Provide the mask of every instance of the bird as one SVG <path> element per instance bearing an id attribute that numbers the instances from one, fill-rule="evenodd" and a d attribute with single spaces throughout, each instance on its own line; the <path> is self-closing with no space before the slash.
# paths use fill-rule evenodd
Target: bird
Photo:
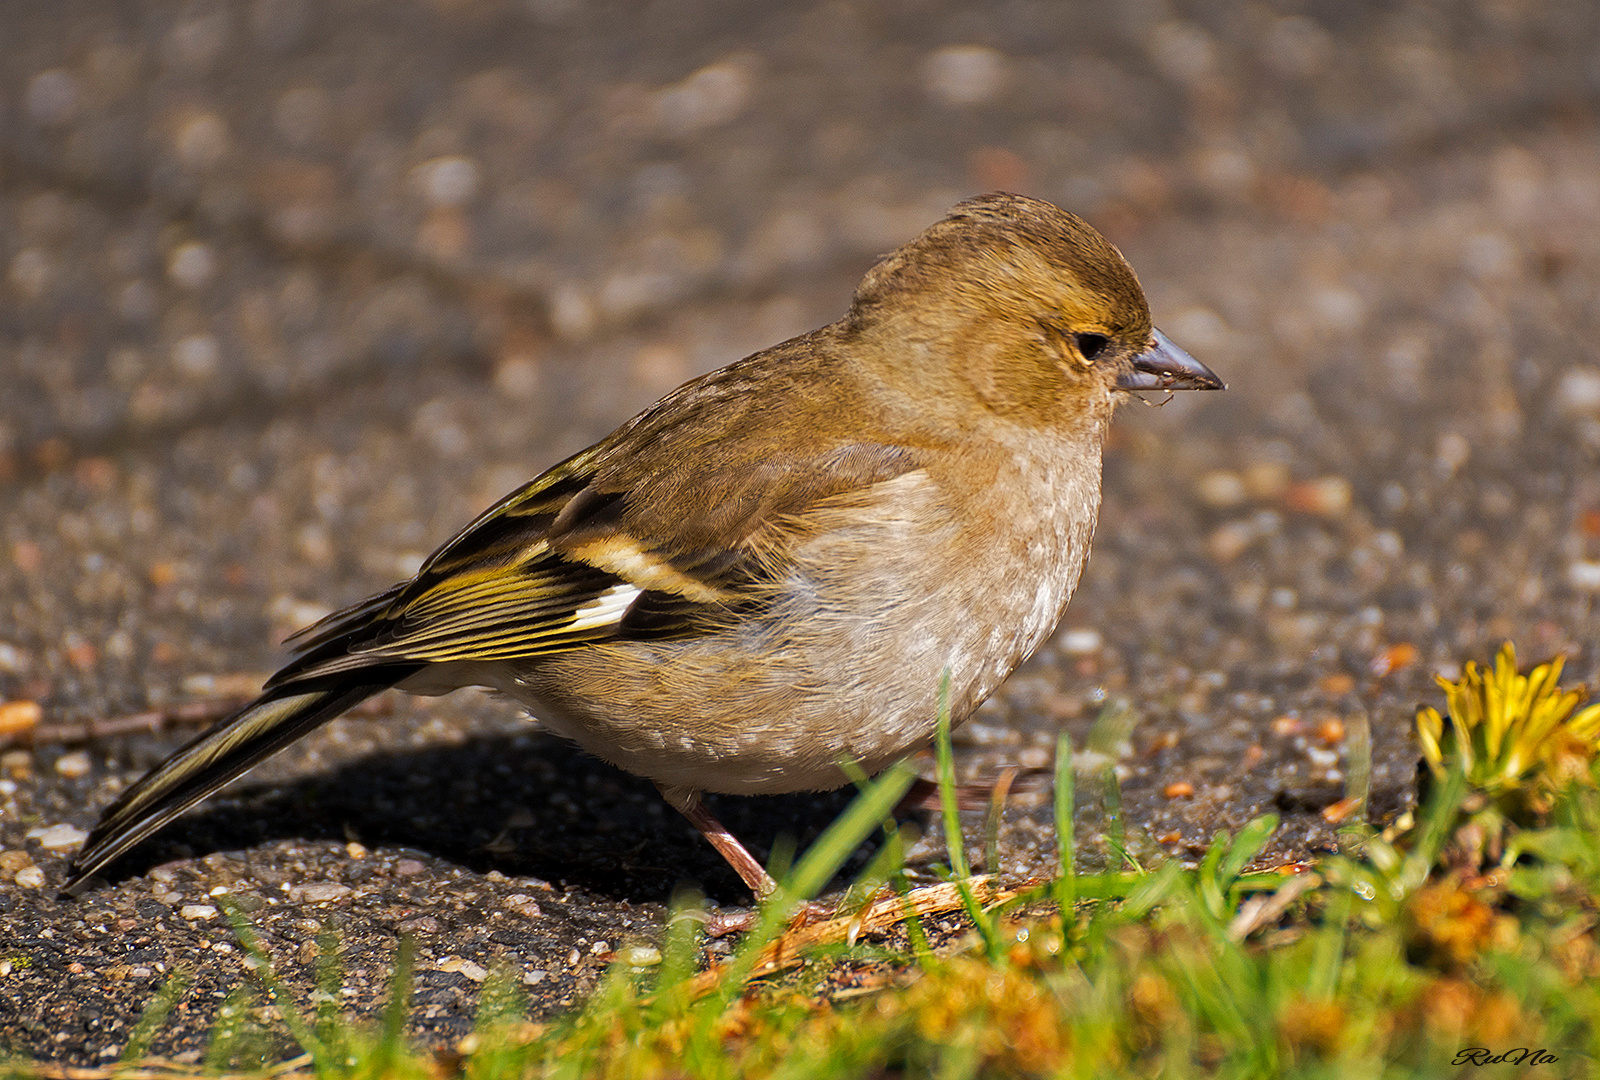
<path id="1" fill-rule="evenodd" d="M 369 697 L 391 688 L 432 696 L 475 685 L 514 699 L 549 729 L 608 762 L 646 779 L 701 832 L 759 899 L 775 889 L 769 873 L 704 806 L 702 792 L 754 795 L 837 789 L 858 770 L 872 775 L 931 741 L 941 708 L 959 725 L 1053 632 L 1082 573 L 1101 501 L 1102 450 L 1115 406 L 1133 392 L 1223 388 L 1223 380 L 1155 329 L 1141 284 L 1123 255 L 1084 220 L 1045 201 L 1005 192 L 974 196 L 867 270 L 843 318 L 686 382 L 603 438 L 505 496 L 436 550 L 412 577 L 294 634 L 291 658 L 255 699 L 158 764 L 103 813 L 71 865 L 63 893 L 80 895 L 114 860 L 253 766 Z"/>

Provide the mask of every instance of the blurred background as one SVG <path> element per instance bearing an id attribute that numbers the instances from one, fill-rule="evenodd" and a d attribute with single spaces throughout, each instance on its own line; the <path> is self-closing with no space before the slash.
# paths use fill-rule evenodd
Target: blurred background
<path id="1" fill-rule="evenodd" d="M 143 685 L 109 686 L 136 668 L 145 682 L 190 646 L 123 624 L 127 608 L 176 589 L 188 634 L 258 650 L 273 601 L 279 630 L 312 613 L 310 595 L 345 601 L 404 572 L 476 508 L 684 379 L 839 315 L 859 272 L 970 193 L 1001 188 L 1044 197 L 1085 216 L 1123 246 L 1144 277 L 1159 324 L 1233 383 L 1232 393 L 1131 421 L 1162 439 L 1159 488 L 1192 491 L 1211 468 L 1214 510 L 1273 503 L 1293 481 L 1337 477 L 1299 499 L 1329 498 L 1334 520 L 1353 502 L 1404 539 L 1414 473 L 1454 472 L 1551 415 L 1579 420 L 1584 455 L 1598 442 L 1593 261 L 1600 183 L 1593 126 L 1600 93 L 1600 17 L 1591 3 L 1165 3 L 715 3 L 585 4 L 576 0 L 440 0 L 402 3 L 257 0 L 253 2 L 9 4 L 0 67 L 0 479 L 11 626 L 0 625 L 0 693 L 45 692 L 70 709 L 108 696 L 138 706 Z M 1519 480 L 1485 489 L 1490 519 L 1519 521 Z M 1260 539 L 1248 520 L 1215 538 L 1216 554 L 1237 556 Z M 113 492 L 121 525 L 59 512 Z"/>
<path id="2" fill-rule="evenodd" d="M 1572 652 L 1571 678 L 1600 675 L 1600 126 L 1600 8 L 1589 0 L 1049 3 L 456 0 L 0 3 L 0 699 L 62 724 L 248 692 L 282 657 L 273 642 L 324 612 L 391 584 L 486 504 L 687 378 L 842 315 L 860 272 L 969 194 L 999 188 L 1047 198 L 1087 218 L 1120 245 L 1143 277 L 1158 325 L 1230 382 L 1229 392 L 1122 410 L 1108 455 L 1106 502 L 1087 574 L 1061 631 L 962 733 L 964 769 L 1024 768 L 1004 853 L 1019 873 L 1049 857 L 1049 814 L 1038 784 L 1062 724 L 1082 742 L 1105 701 L 1127 700 L 1129 721 L 1099 748 L 1118 760 L 1130 830 L 1179 858 L 1266 809 L 1286 815 L 1273 857 L 1298 859 L 1331 844 L 1351 731 L 1371 724 L 1375 814 L 1392 814 L 1412 799 L 1411 709 L 1437 694 L 1432 678 L 1515 638 L 1527 659 Z M 355 882 L 339 830 L 431 851 L 458 878 L 496 866 L 586 883 L 614 899 L 665 900 L 677 870 L 613 864 L 652 806 L 566 835 L 621 796 L 549 795 L 566 773 L 480 793 L 482 758 L 431 754 L 434 790 L 377 819 L 351 780 L 419 765 L 360 756 L 396 746 L 456 745 L 486 724 L 523 725 L 508 708 L 460 694 L 445 705 L 396 704 L 404 724 L 342 722 L 258 776 L 326 778 L 271 811 L 202 813 L 152 859 L 253 847 L 258 869 L 313 835 L 326 880 Z M 183 734 L 6 753 L 0 841 L 56 873 L 69 850 L 25 835 L 40 824 L 86 828 L 113 790 L 182 739 Z M 682 823 L 650 820 L 659 861 L 739 894 Z M 129 878 L 107 904 L 196 892 L 235 871 L 192 860 L 162 884 Z M 46 1045 L 72 1008 L 16 975 L 14 1004 Z M 52 918 L 45 894 L 0 881 L 0 908 Z M 747 819 L 719 810 L 758 849 L 796 814 Z M 168 915 L 171 943 L 205 933 Z M 390 927 L 376 907 L 350 926 Z"/>

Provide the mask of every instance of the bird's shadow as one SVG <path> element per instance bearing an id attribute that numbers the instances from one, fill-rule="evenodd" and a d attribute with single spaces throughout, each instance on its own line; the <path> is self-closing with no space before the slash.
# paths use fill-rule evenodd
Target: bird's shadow
<path id="1" fill-rule="evenodd" d="M 693 883 L 719 904 L 749 904 L 749 891 L 702 837 L 646 781 L 622 772 L 555 737 L 542 734 L 480 735 L 455 746 L 378 753 L 291 784 L 237 787 L 184 816 L 122 858 L 112 867 L 112 880 L 139 875 L 166 861 L 244 850 L 257 876 L 273 877 L 270 854 L 254 850 L 270 842 L 288 839 L 357 841 L 370 848 L 405 848 L 481 873 L 496 870 L 510 877 L 535 877 L 630 902 L 666 902 L 680 884 Z M 775 843 L 809 844 L 849 802 L 854 791 L 749 798 L 708 796 L 708 806 L 764 862 Z"/>

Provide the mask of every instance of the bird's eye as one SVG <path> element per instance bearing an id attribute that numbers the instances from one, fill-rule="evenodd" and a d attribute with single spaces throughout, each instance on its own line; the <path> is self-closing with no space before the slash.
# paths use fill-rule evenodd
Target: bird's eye
<path id="1" fill-rule="evenodd" d="M 1094 361 L 1109 343 L 1109 339 L 1104 335 L 1092 333 L 1079 333 L 1073 337 L 1081 355 L 1088 361 Z"/>

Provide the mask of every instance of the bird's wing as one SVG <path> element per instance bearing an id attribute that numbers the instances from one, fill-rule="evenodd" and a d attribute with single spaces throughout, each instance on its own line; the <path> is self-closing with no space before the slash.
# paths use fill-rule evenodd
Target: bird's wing
<path id="1" fill-rule="evenodd" d="M 374 666 L 398 663 L 507 660 L 563 651 L 598 640 L 659 638 L 697 634 L 761 603 L 783 571 L 784 534 L 807 529 L 807 514 L 919 467 L 914 452 L 901 447 L 860 443 L 838 446 L 805 458 L 789 455 L 718 464 L 689 461 L 637 477 L 630 468 L 608 468 L 606 443 L 567 460 L 501 500 L 433 554 L 414 578 L 329 617 L 291 638 L 299 655 L 268 683 L 269 688 Z"/>

